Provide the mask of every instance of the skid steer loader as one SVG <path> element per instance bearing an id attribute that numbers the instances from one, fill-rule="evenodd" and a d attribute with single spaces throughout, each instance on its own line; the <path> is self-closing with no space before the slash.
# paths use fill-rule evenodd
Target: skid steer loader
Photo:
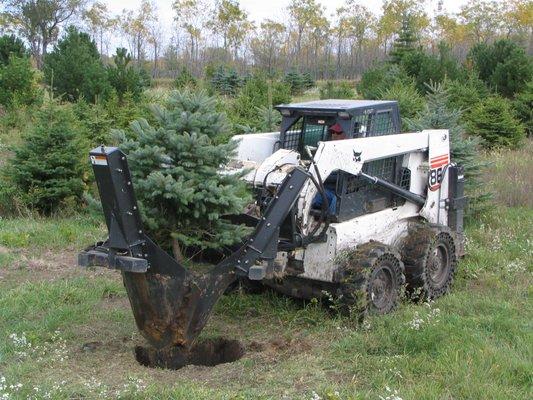
<path id="1" fill-rule="evenodd" d="M 186 355 L 205 325 L 216 302 L 228 287 L 238 279 L 254 280 L 290 296 L 301 298 L 334 297 L 345 311 L 387 313 L 395 308 L 405 282 L 408 291 L 424 298 L 436 298 L 450 290 L 459 255 L 463 255 L 463 215 L 466 199 L 463 195 L 464 181 L 461 167 L 451 163 L 448 130 L 426 130 L 414 133 L 400 133 L 400 119 L 397 102 L 392 101 L 324 100 L 276 106 L 282 116 L 280 132 L 250 134 L 233 137 L 239 142 L 236 159 L 222 168 L 221 173 L 230 174 L 243 169 L 249 171 L 244 178 L 253 189 L 256 201 L 234 220 L 254 227 L 253 232 L 236 251 L 228 255 L 207 274 L 196 276 L 154 243 L 145 233 L 136 201 L 126 157 L 118 148 L 101 146 L 90 152 L 109 235 L 106 240 L 88 248 L 79 254 L 78 263 L 82 266 L 103 266 L 121 271 L 137 326 L 150 345 L 162 353 L 177 349 Z"/>

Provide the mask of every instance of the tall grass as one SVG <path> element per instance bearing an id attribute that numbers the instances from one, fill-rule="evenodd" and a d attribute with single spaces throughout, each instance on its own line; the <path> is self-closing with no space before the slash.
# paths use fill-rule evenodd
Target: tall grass
<path id="1" fill-rule="evenodd" d="M 523 147 L 517 150 L 501 149 L 490 152 L 487 156 L 491 164 L 484 176 L 488 191 L 492 192 L 496 203 L 511 207 L 533 207 L 533 139 L 528 139 Z"/>

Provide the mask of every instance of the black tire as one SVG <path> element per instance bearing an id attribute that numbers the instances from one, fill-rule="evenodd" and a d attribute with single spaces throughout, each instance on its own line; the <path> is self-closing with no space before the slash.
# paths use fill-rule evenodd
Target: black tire
<path id="1" fill-rule="evenodd" d="M 344 254 L 341 258 L 341 278 L 338 296 L 340 311 L 344 314 L 352 315 L 357 314 L 360 318 L 367 314 L 387 314 L 396 308 L 401 297 L 405 281 L 404 274 L 404 268 L 400 255 L 389 247 L 379 242 L 372 241 L 358 247 L 354 250 Z"/>
<path id="2" fill-rule="evenodd" d="M 440 225 L 420 225 L 416 224 L 411 230 L 403 244 L 401 253 L 404 264 L 407 284 L 406 288 L 411 297 L 416 300 L 431 300 L 442 296 L 448 292 L 452 285 L 457 265 L 457 257 L 455 240 L 451 231 L 448 227 Z"/>

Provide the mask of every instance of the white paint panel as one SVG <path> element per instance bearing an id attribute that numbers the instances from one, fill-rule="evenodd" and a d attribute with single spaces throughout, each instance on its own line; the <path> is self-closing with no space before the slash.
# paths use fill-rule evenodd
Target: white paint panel
<path id="1" fill-rule="evenodd" d="M 269 133 L 248 134 L 240 135 L 236 135 L 231 139 L 239 142 L 237 150 L 237 159 L 243 161 L 252 161 L 258 163 L 262 162 L 268 157 L 273 154 L 276 144 L 279 140 L 280 136 L 280 132 L 273 132 Z"/>

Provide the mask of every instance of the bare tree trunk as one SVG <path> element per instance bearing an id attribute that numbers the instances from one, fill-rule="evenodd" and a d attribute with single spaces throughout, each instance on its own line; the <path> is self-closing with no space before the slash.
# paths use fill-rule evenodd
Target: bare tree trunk
<path id="1" fill-rule="evenodd" d="M 48 41 L 43 37 L 41 54 L 39 56 L 37 60 L 37 64 L 39 69 L 42 69 L 44 62 L 44 58 L 46 54 L 47 51 Z"/>
<path id="2" fill-rule="evenodd" d="M 339 79 L 341 66 L 341 56 L 342 40 L 339 34 L 338 38 L 337 49 L 337 54 L 336 73 L 336 78 Z"/>
<path id="3" fill-rule="evenodd" d="M 173 239 L 172 242 L 172 249 L 174 257 L 178 262 L 183 262 L 184 258 L 180 245 L 177 239 Z"/>

